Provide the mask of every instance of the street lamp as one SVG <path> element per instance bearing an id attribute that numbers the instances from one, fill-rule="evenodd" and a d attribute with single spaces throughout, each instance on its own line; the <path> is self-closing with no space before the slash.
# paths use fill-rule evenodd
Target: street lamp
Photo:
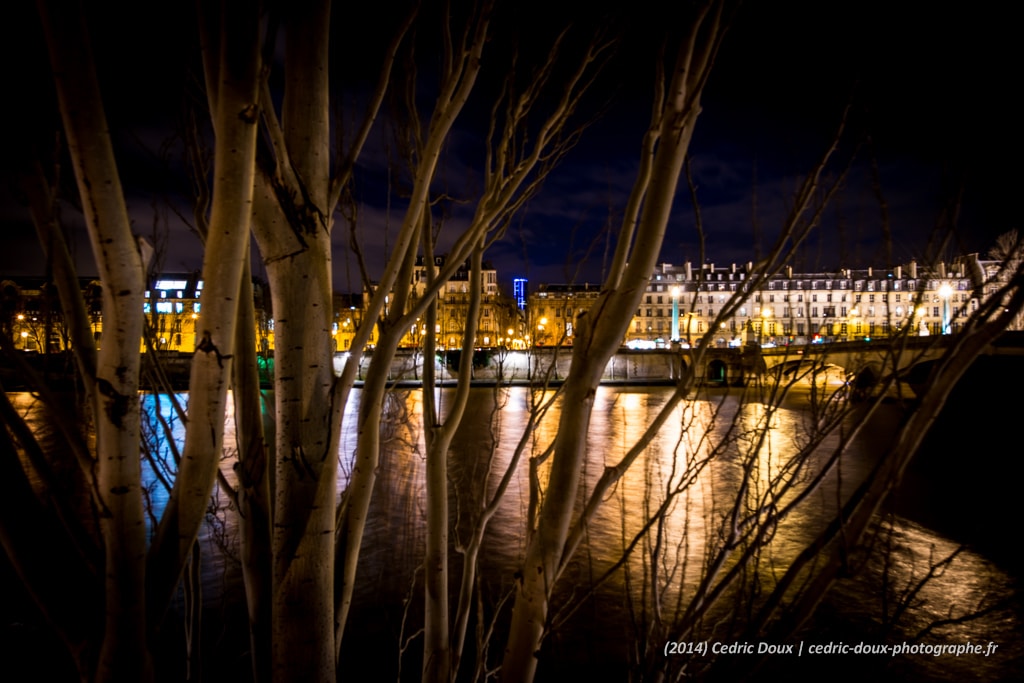
<path id="1" fill-rule="evenodd" d="M 680 289 L 678 286 L 674 286 L 671 291 L 672 297 L 672 316 L 671 339 L 674 342 L 680 340 L 679 317 L 679 301 Z"/>
<path id="2" fill-rule="evenodd" d="M 947 283 L 943 283 L 939 289 L 939 295 L 942 300 L 942 327 L 941 332 L 944 336 L 950 334 L 950 301 L 953 291 L 951 286 Z"/>

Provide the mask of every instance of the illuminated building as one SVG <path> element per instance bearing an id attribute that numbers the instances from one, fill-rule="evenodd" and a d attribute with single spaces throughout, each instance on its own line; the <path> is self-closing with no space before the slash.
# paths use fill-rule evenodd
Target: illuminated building
<path id="1" fill-rule="evenodd" d="M 528 280 L 525 278 L 513 278 L 513 295 L 517 308 L 522 311 L 526 310 L 527 300 L 527 288 Z"/>
<path id="2" fill-rule="evenodd" d="M 575 325 L 577 316 L 589 309 L 600 293 L 599 286 L 586 283 L 577 285 L 571 284 L 542 284 L 529 296 L 529 327 L 533 345 L 540 346 L 561 344 L 572 345 L 575 335 Z"/>
<path id="3" fill-rule="evenodd" d="M 520 326 L 514 303 L 500 295 L 497 280 L 497 272 L 490 263 L 484 262 L 481 277 L 481 304 L 475 346 L 482 347 L 513 346 L 513 341 Z M 470 263 L 463 263 L 440 288 L 437 294 L 437 320 L 434 331 L 437 349 L 461 348 L 466 329 L 470 300 Z M 427 266 L 419 256 L 412 277 L 412 291 L 405 308 L 409 310 L 422 300 L 428 287 Z M 419 348 L 423 339 L 430 332 L 426 327 L 424 314 L 417 318 L 403 336 L 399 346 L 406 348 Z M 446 263 L 446 255 L 435 256 L 434 268 L 439 271 Z M 364 290 L 364 310 L 372 293 Z M 391 298 L 390 294 L 385 303 L 385 314 Z M 375 343 L 373 336 L 371 346 Z"/>
<path id="4" fill-rule="evenodd" d="M 836 271 L 798 273 L 787 267 L 766 277 L 754 271 L 752 265 L 717 268 L 711 262 L 702 266 L 661 264 L 652 275 L 626 336 L 627 343 L 663 346 L 675 341 L 688 344 L 713 329 L 715 345 L 807 343 L 888 337 L 912 327 L 911 334 L 947 334 L 956 332 L 977 305 L 982 279 L 980 261 L 973 255 L 926 270 L 914 262 L 889 269 L 840 269 Z"/>

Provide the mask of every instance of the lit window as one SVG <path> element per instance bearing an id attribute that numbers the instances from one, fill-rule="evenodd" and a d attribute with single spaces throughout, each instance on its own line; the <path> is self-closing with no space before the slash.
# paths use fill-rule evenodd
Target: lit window
<path id="1" fill-rule="evenodd" d="M 182 290 L 187 286 L 187 282 L 184 280 L 157 280 L 154 287 L 159 290 Z"/>

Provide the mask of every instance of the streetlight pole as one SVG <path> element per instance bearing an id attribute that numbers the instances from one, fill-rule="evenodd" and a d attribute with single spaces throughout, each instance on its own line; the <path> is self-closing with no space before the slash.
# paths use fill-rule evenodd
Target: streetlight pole
<path id="1" fill-rule="evenodd" d="M 676 342 L 680 340 L 679 317 L 679 301 L 680 289 L 678 286 L 674 286 L 671 291 L 672 297 L 672 318 L 671 341 Z"/>
<path id="2" fill-rule="evenodd" d="M 951 333 L 950 316 L 950 299 L 952 295 L 952 287 L 947 283 L 943 283 L 939 289 L 939 294 L 942 301 L 942 325 L 941 334 L 946 335 Z"/>

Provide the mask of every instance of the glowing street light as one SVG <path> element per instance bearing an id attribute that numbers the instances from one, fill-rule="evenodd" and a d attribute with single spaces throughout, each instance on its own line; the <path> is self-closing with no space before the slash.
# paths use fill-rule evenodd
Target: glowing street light
<path id="1" fill-rule="evenodd" d="M 950 334 L 950 299 L 953 293 L 952 287 L 947 283 L 943 283 L 939 288 L 938 292 L 942 302 L 942 327 L 941 332 L 944 336 Z"/>
<path id="2" fill-rule="evenodd" d="M 672 314 L 671 341 L 677 341 L 680 339 L 679 320 L 679 303 L 680 289 L 678 286 L 674 286 L 671 291 L 672 297 Z"/>

